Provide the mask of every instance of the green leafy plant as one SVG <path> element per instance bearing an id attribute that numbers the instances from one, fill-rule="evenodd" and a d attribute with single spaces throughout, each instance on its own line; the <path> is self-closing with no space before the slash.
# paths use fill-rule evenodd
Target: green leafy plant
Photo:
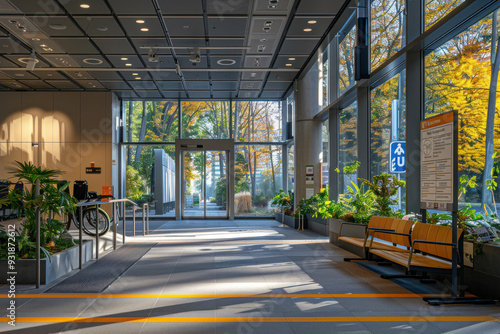
<path id="1" fill-rule="evenodd" d="M 486 184 L 487 188 L 491 192 L 492 196 L 493 206 L 496 217 L 498 217 L 498 212 L 496 206 L 495 198 L 495 194 L 494 193 L 498 186 L 497 181 L 498 175 L 500 172 L 500 166 L 498 165 L 497 165 L 492 168 L 490 173 L 491 177 L 491 179 L 490 180 L 486 180 Z M 498 152 L 496 152 L 492 155 L 492 159 L 496 158 Z"/>
<path id="2" fill-rule="evenodd" d="M 272 199 L 271 201 L 271 205 L 283 209 L 285 214 L 289 214 L 293 212 L 293 204 L 294 196 L 293 192 L 289 191 L 287 195 L 284 190 L 280 190 Z"/>
<path id="3" fill-rule="evenodd" d="M 365 225 L 369 221 L 375 210 L 375 196 L 372 190 L 369 189 L 365 191 L 364 188 L 364 184 L 359 187 L 353 182 L 351 182 L 352 186 L 348 186 L 348 193 L 340 195 L 340 203 L 345 207 L 347 214 L 346 212 L 341 218 L 349 222 L 364 223 Z"/>
<path id="4" fill-rule="evenodd" d="M 50 247 L 55 246 L 55 241 L 61 238 L 65 230 L 65 224 L 60 220 L 63 215 L 73 213 L 76 208 L 77 200 L 67 192 L 69 182 L 61 186 L 55 177 L 62 175 L 64 172 L 48 169 L 43 169 L 28 162 L 24 163 L 16 161 L 15 166 L 10 172 L 12 174 L 25 184 L 24 190 L 11 191 L 7 196 L 7 201 L 11 206 L 13 211 L 17 211 L 19 220 L 23 220 L 21 224 L 22 228 L 16 232 L 17 253 L 16 256 L 22 258 L 33 257 L 36 247 L 37 211 L 40 210 L 41 221 L 40 232 L 40 238 L 41 244 Z M 40 194 L 37 194 L 37 180 L 39 180 L 40 186 Z M 42 250 L 48 257 L 48 253 L 44 247 Z"/>
<path id="5" fill-rule="evenodd" d="M 393 175 L 386 173 L 382 173 L 373 177 L 373 181 L 371 182 L 365 179 L 360 178 L 361 181 L 368 185 L 369 189 L 372 191 L 375 196 L 376 208 L 376 214 L 382 216 L 387 217 L 391 217 L 395 216 L 391 206 L 397 204 L 397 200 L 392 198 L 397 194 L 399 189 L 405 185 L 405 181 L 399 180 Z"/>
<path id="6" fill-rule="evenodd" d="M 446 214 L 433 212 L 431 215 L 428 210 L 427 212 L 426 210 L 426 223 L 431 224 L 437 224 L 443 221 L 450 220 L 453 218 L 450 215 Z"/>
<path id="7" fill-rule="evenodd" d="M 473 189 L 477 186 L 476 180 L 476 176 L 469 177 L 469 176 L 464 174 L 460 176 L 459 180 L 458 193 L 459 191 L 458 198 L 459 199 L 464 195 L 466 194 L 467 190 L 467 188 Z"/>

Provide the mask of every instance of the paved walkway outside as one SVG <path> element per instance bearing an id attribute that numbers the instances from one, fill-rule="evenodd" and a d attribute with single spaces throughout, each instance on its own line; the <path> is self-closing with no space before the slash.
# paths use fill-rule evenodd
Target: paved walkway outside
<path id="1" fill-rule="evenodd" d="M 281 227 L 275 221 L 170 221 L 153 227 L 150 236 L 127 237 L 127 242 L 159 242 L 149 252 L 131 267 L 102 294 L 84 294 L 78 295 L 42 294 L 31 286 L 18 286 L 17 311 L 17 327 L 7 326 L 5 317 L 0 319 L 0 332 L 19 333 L 177 333 L 263 334 L 310 333 L 500 333 L 500 307 L 469 305 L 435 307 L 427 305 L 419 295 L 392 281 L 383 279 L 360 262 L 344 262 L 343 257 L 351 254 L 330 244 L 326 238 L 310 232 Z M 4 315 L 9 301 L 6 296 L 7 286 L 0 287 L 0 305 Z M 435 289 L 431 293 L 447 292 L 438 285 L 426 286 L 414 284 L 418 289 Z"/>

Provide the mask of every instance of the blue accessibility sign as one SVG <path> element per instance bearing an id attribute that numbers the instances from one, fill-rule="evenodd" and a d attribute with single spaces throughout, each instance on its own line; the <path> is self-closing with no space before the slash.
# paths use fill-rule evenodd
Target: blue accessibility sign
<path id="1" fill-rule="evenodd" d="M 390 143 L 390 159 L 389 164 L 390 168 L 390 173 L 406 173 L 406 142 L 402 141 L 395 141 Z"/>

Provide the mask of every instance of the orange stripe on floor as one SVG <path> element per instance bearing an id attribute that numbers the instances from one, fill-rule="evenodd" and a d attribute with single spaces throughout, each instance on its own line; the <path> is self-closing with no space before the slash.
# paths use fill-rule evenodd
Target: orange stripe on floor
<path id="1" fill-rule="evenodd" d="M 173 299 L 177 298 L 196 299 L 236 298 L 407 298 L 438 297 L 442 297 L 442 296 L 430 294 L 414 294 L 411 293 L 407 294 L 160 294 L 162 295 L 156 294 L 16 294 L 17 299 L 75 299 L 84 299 L 88 298 L 93 299 L 110 299 L 129 298 L 133 299 L 146 298 L 169 298 Z M 0 299 L 7 299 L 9 295 L 0 295 Z M 468 297 L 475 297 L 472 295 L 468 295 Z"/>
<path id="2" fill-rule="evenodd" d="M 274 323 L 297 322 L 371 322 L 488 322 L 493 321 L 498 322 L 500 319 L 492 316 L 425 316 L 421 317 L 407 316 L 382 316 L 378 317 L 374 316 L 366 317 L 246 317 L 155 317 L 151 318 L 139 317 L 92 317 L 88 318 L 58 317 L 16 317 L 16 323 L 128 323 L 132 322 L 163 323 L 229 323 L 250 322 L 261 323 L 259 322 Z M 0 321 L 5 323 L 11 320 L 5 317 L 0 319 Z"/>

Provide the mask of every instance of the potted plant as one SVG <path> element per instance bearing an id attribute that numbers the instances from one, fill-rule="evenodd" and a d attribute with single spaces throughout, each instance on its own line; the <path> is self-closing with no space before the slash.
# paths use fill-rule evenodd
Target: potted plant
<path id="1" fill-rule="evenodd" d="M 62 217 L 68 214 L 72 214 L 76 208 L 77 200 L 67 192 L 69 182 L 61 186 L 56 178 L 64 173 L 60 171 L 47 169 L 35 166 L 29 162 L 27 163 L 16 162 L 16 167 L 11 172 L 17 179 L 25 184 L 22 190 L 14 190 L 10 192 L 4 202 L 9 204 L 18 215 L 18 220 L 22 221 L 19 229 L 0 232 L 0 239 L 2 244 L 6 244 L 9 237 L 14 236 L 16 246 L 14 255 L 17 259 L 16 264 L 19 279 L 34 278 L 34 261 L 29 259 L 36 259 L 36 251 L 37 210 L 40 210 L 40 230 L 41 256 L 46 267 L 42 272 L 46 275 L 42 279 L 42 283 L 46 283 L 72 270 L 76 265 L 65 271 L 60 265 L 62 261 L 52 261 L 51 256 L 76 245 L 73 239 L 67 235 Z M 0 252 L 0 259 L 6 259 L 8 255 L 4 248 Z M 7 260 L 0 263 L 0 268 L 7 265 Z M 51 272 L 51 262 L 58 262 L 53 267 Z M 37 194 L 37 182 L 41 193 Z M 78 253 L 77 248 L 74 256 L 69 256 L 75 258 Z M 0 269 L 2 275 L 8 271 Z M 22 259 L 28 260 L 23 264 Z"/>
<path id="2" fill-rule="evenodd" d="M 299 219 L 292 215 L 294 211 L 294 203 L 293 205 L 294 198 L 294 194 L 290 190 L 287 195 L 284 190 L 280 190 L 271 200 L 271 205 L 278 208 L 279 212 L 275 212 L 275 219 L 283 224 L 285 224 L 293 228 L 298 228 L 299 224 L 298 220 Z"/>
<path id="3" fill-rule="evenodd" d="M 402 216 L 401 212 L 394 213 L 391 206 L 398 204 L 396 199 L 394 197 L 398 192 L 399 189 L 405 185 L 405 181 L 399 180 L 393 175 L 386 173 L 382 173 L 373 177 L 373 181 L 369 181 L 365 179 L 360 178 L 361 181 L 368 186 L 373 193 L 375 197 L 375 214 L 379 216 L 386 217 Z"/>

